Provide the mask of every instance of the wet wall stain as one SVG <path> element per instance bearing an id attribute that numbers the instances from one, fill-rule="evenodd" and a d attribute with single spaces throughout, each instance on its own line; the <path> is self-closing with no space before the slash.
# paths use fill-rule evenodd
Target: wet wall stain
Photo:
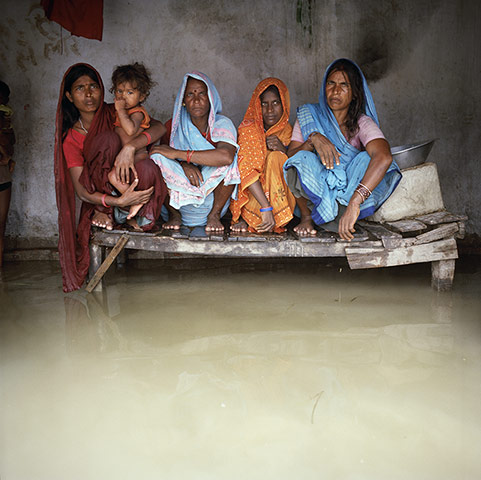
<path id="1" fill-rule="evenodd" d="M 53 54 L 61 55 L 71 53 L 80 56 L 80 52 L 75 37 L 65 30 L 58 24 L 49 20 L 45 15 L 43 8 L 34 4 L 30 9 L 27 21 L 31 26 L 33 30 L 38 32 L 45 40 L 43 51 L 43 58 L 50 59 Z"/>
<path id="2" fill-rule="evenodd" d="M 184 60 L 186 67 L 176 73 L 179 77 L 192 68 L 205 69 L 205 60 L 214 66 L 206 71 L 215 83 L 224 76 L 239 75 L 254 79 L 253 88 L 261 71 L 272 73 L 272 52 L 274 43 L 284 36 L 284 26 L 282 22 L 282 9 L 266 11 L 265 2 L 253 3 L 248 10 L 244 3 L 214 2 L 206 3 L 200 8 L 194 8 L 192 2 L 173 0 L 165 3 L 162 14 L 171 18 L 173 27 L 169 37 L 163 40 L 163 46 L 166 51 L 176 51 L 178 63 Z M 222 88 L 222 80 L 216 88 L 221 88 L 221 96 L 226 92 L 233 95 L 239 95 L 235 92 L 229 92 Z M 168 56 L 165 55 L 165 69 L 170 70 Z M 269 18 L 268 22 L 259 23 L 258 18 Z"/>
<path id="3" fill-rule="evenodd" d="M 0 59 L 6 64 L 10 63 L 7 59 L 6 55 L 13 50 L 17 52 L 15 60 L 15 64 L 21 71 L 26 72 L 26 68 L 27 64 L 37 65 L 34 52 L 28 41 L 25 37 L 25 33 L 19 28 L 16 21 L 12 18 L 6 18 L 5 22 L 0 27 Z"/>
<path id="4" fill-rule="evenodd" d="M 7 64 L 7 59 L 6 54 L 9 50 L 8 46 L 9 46 L 11 40 L 10 37 L 10 33 L 8 29 L 1 24 L 0 25 L 0 60 L 1 60 L 3 64 Z"/>
<path id="5" fill-rule="evenodd" d="M 303 35 L 307 42 L 307 46 L 310 50 L 312 48 L 313 40 L 313 0 L 297 0 L 296 13 L 296 22 L 298 26 L 302 29 Z"/>
<path id="6" fill-rule="evenodd" d="M 354 46 L 354 57 L 364 73 L 368 81 L 376 81 L 386 76 L 394 63 L 404 56 L 409 55 L 414 47 L 426 33 L 430 20 L 442 2 L 428 1 L 417 4 L 414 10 L 410 4 L 398 0 L 386 2 L 380 2 L 376 0 L 366 0 L 362 2 L 349 2 L 349 12 L 340 4 L 336 10 L 336 18 L 342 18 L 349 13 L 351 17 L 356 19 L 352 26 L 351 33 L 351 41 Z"/>
<path id="7" fill-rule="evenodd" d="M 21 28 L 13 18 L 7 18 L 5 22 L 0 26 L 0 59 L 6 63 L 7 61 L 5 53 L 12 49 L 12 43 L 16 44 L 15 50 L 16 54 L 15 63 L 19 70 L 26 73 L 30 65 L 37 66 L 40 60 L 38 55 L 46 59 L 50 59 L 54 56 L 72 53 L 80 57 L 80 52 L 75 37 L 61 28 L 58 24 L 49 21 L 45 16 L 43 8 L 37 3 L 31 6 L 25 19 L 31 28 L 28 31 Z M 39 48 L 43 45 L 42 53 L 39 53 Z"/>
<path id="8" fill-rule="evenodd" d="M 21 47 L 18 52 L 16 59 L 16 63 L 19 68 L 23 71 L 27 71 L 27 65 L 29 64 L 37 66 L 37 63 L 33 49 L 25 38 L 25 35 L 23 31 L 19 31 L 16 42 L 19 47 Z"/>

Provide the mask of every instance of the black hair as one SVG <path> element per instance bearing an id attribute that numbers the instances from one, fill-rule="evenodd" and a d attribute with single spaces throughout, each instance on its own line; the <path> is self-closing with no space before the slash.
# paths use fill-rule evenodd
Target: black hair
<path id="1" fill-rule="evenodd" d="M 345 121 L 349 139 L 350 139 L 359 131 L 358 121 L 360 117 L 365 111 L 366 101 L 364 92 L 363 81 L 358 69 L 353 63 L 344 59 L 340 59 L 332 64 L 327 73 L 326 79 L 333 73 L 337 71 L 344 72 L 347 76 L 351 87 L 352 95 L 352 99 L 348 110 L 346 122 Z"/>
<path id="2" fill-rule="evenodd" d="M 150 94 L 150 89 L 154 86 L 154 82 L 151 80 L 150 73 L 143 64 L 136 62 L 132 64 L 120 66 L 117 66 L 112 74 L 112 84 L 110 92 L 114 93 L 116 86 L 122 83 L 128 82 L 134 85 L 138 89 L 140 93 L 146 97 Z"/>
<path id="3" fill-rule="evenodd" d="M 75 65 L 69 72 L 65 78 L 64 83 L 64 89 L 62 99 L 62 110 L 63 114 L 62 129 L 62 137 L 64 138 L 68 130 L 73 127 L 73 126 L 79 118 L 79 111 L 71 101 L 66 97 L 66 92 L 70 92 L 75 81 L 82 76 L 86 75 L 96 82 L 100 83 L 98 76 L 94 70 L 86 65 Z"/>
<path id="4" fill-rule="evenodd" d="M 276 85 L 270 85 L 261 93 L 260 98 L 260 99 L 262 103 L 262 98 L 265 93 L 270 92 L 274 93 L 276 95 L 281 99 L 280 93 L 279 90 Z M 282 99 L 281 102 L 282 104 Z"/>

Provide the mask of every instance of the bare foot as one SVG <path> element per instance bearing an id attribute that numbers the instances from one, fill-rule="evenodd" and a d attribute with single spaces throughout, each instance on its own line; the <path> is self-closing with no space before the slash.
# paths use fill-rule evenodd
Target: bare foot
<path id="1" fill-rule="evenodd" d="M 295 233 L 296 233 L 300 236 L 310 236 L 318 234 L 314 227 L 311 216 L 307 216 L 305 217 L 301 217 L 301 220 L 299 224 L 293 229 Z"/>
<path id="2" fill-rule="evenodd" d="M 207 223 L 205 229 L 206 232 L 222 232 L 224 231 L 224 227 L 220 220 L 220 213 L 218 212 L 214 213 L 212 212 L 208 215 L 207 219 Z"/>
<path id="3" fill-rule="evenodd" d="M 169 213 L 169 220 L 162 225 L 163 228 L 170 230 L 179 230 L 182 224 L 182 221 L 180 213 L 175 214 L 171 213 Z"/>
<path id="4" fill-rule="evenodd" d="M 140 232 L 143 231 L 141 227 L 138 224 L 136 219 L 134 218 L 131 219 L 127 218 L 126 223 L 130 226 L 135 230 Z"/>
<path id="5" fill-rule="evenodd" d="M 232 232 L 237 233 L 242 233 L 247 232 L 248 228 L 248 226 L 246 222 L 241 218 L 238 222 L 230 226 Z"/>
<path id="6" fill-rule="evenodd" d="M 127 217 L 127 220 L 133 219 L 137 214 L 140 210 L 142 208 L 143 204 L 138 204 L 136 205 L 132 205 L 129 210 L 129 213 Z"/>
<path id="7" fill-rule="evenodd" d="M 113 222 L 109 215 L 105 213 L 101 212 L 99 212 L 95 210 L 91 221 L 92 225 L 109 230 L 113 230 Z"/>

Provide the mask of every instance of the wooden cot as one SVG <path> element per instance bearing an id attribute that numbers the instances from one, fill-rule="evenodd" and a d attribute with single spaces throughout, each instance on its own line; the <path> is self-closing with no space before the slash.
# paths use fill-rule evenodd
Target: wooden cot
<path id="1" fill-rule="evenodd" d="M 156 233 L 141 233 L 124 230 L 108 231 L 103 229 L 93 228 L 90 245 L 90 280 L 87 286 L 87 291 L 102 289 L 102 277 L 123 248 L 138 250 L 189 255 L 224 257 L 314 257 L 346 257 L 351 269 L 379 268 L 427 262 L 431 262 L 431 284 L 436 291 L 450 290 L 454 281 L 455 261 L 458 257 L 456 239 L 464 238 L 466 216 L 455 215 L 444 210 L 433 213 L 399 221 L 380 224 L 361 220 L 356 226 L 355 239 L 350 242 L 341 240 L 339 235 L 321 230 L 315 237 L 299 237 L 290 229 L 283 235 L 273 234 L 233 234 L 226 229 L 225 233 L 208 235 L 203 227 L 188 228 L 183 226 L 179 232 L 163 230 Z M 111 249 L 106 256 L 106 249 Z"/>

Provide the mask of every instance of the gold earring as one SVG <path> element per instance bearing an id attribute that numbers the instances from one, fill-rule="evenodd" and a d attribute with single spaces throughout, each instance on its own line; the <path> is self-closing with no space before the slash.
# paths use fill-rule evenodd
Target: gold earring
<path id="1" fill-rule="evenodd" d="M 185 103 L 182 103 L 182 106 L 185 107 Z"/>

